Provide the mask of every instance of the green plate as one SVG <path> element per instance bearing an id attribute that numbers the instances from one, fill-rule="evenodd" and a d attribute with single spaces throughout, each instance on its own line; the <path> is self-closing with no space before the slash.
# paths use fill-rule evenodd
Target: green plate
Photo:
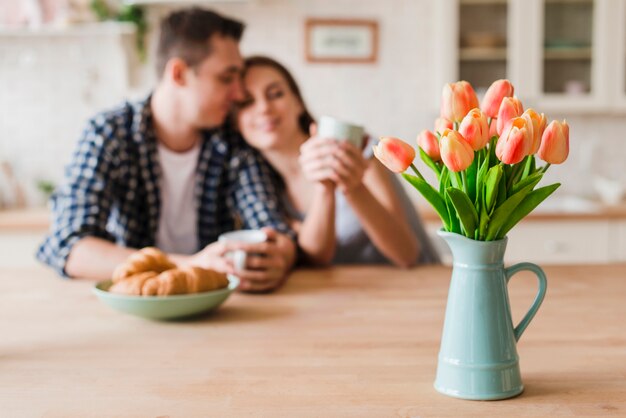
<path id="1" fill-rule="evenodd" d="M 93 291 L 102 302 L 116 310 L 126 313 L 150 319 L 171 319 L 184 317 L 201 313 L 216 308 L 226 300 L 239 284 L 239 278 L 229 275 L 229 284 L 226 288 L 208 292 L 190 294 L 166 296 L 134 296 L 122 295 L 108 292 L 109 287 L 113 284 L 111 280 L 106 280 L 96 284 Z"/>

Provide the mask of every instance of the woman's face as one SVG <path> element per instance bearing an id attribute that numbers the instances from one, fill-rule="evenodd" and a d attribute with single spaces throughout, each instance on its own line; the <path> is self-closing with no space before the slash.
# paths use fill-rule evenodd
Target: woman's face
<path id="1" fill-rule="evenodd" d="M 298 122 L 300 116 L 303 111 L 303 106 L 289 87 L 287 82 L 280 72 L 270 66 L 254 66 L 248 69 L 243 81 L 246 99 L 238 105 L 237 122 L 240 131 L 247 142 L 254 147 L 260 150 L 279 149 L 293 145 L 297 138 L 301 134 Z"/>

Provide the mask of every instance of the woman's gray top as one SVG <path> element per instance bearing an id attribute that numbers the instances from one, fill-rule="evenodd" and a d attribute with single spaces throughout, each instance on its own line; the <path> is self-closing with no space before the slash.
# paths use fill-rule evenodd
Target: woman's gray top
<path id="1" fill-rule="evenodd" d="M 341 192 L 337 191 L 336 196 L 335 223 L 336 239 L 336 252 L 331 264 L 389 264 L 390 262 L 375 246 L 365 232 L 357 216 Z M 439 263 L 440 259 L 421 222 L 415 207 L 405 192 L 397 178 L 392 172 L 387 172 L 390 177 L 396 193 L 400 199 L 401 204 L 411 228 L 420 243 L 421 254 L 418 263 L 423 264 Z M 295 219 L 303 220 L 305 215 L 296 211 L 285 194 L 284 199 L 288 214 Z M 368 159 L 372 157 L 372 149 L 369 144 L 365 148 L 363 156 Z"/>

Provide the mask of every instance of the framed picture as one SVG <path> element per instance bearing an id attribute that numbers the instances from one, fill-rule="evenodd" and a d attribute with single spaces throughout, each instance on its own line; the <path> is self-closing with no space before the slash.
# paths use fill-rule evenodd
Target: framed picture
<path id="1" fill-rule="evenodd" d="M 333 19 L 307 19 L 305 33 L 305 51 L 307 61 L 315 63 L 373 63 L 377 62 L 378 44 L 378 22 L 370 20 Z"/>

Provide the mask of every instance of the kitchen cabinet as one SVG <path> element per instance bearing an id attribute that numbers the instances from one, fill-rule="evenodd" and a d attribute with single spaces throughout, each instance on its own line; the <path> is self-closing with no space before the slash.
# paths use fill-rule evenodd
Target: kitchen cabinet
<path id="1" fill-rule="evenodd" d="M 513 228 L 508 235 L 508 241 L 505 262 L 509 264 L 526 261 L 541 264 L 601 264 L 626 261 L 626 205 L 601 207 L 597 212 L 590 213 L 556 212 L 534 212 Z M 420 210 L 428 232 L 442 257 L 444 263 L 451 263 L 452 259 L 448 247 L 435 233 L 441 227 L 441 223 L 432 210 Z"/>
<path id="2" fill-rule="evenodd" d="M 614 27 L 615 35 L 615 51 L 614 56 L 615 62 L 613 66 L 614 72 L 613 76 L 616 81 L 614 88 L 612 90 L 614 94 L 614 100 L 617 107 L 622 111 L 626 111 L 626 0 L 618 0 L 613 18 L 617 19 L 617 23 Z"/>
<path id="3" fill-rule="evenodd" d="M 39 263 L 35 258 L 35 254 L 39 246 L 43 242 L 44 232 L 24 231 L 12 231 L 10 232 L 0 231 L 0 268 L 15 268 L 27 266 L 33 266 Z"/>
<path id="4" fill-rule="evenodd" d="M 49 224 L 49 216 L 48 211 L 44 208 L 32 208 L 34 209 L 12 210 L 6 210 L 0 211 L 0 268 L 11 268 L 27 266 L 33 266 L 38 264 L 35 258 L 35 254 L 45 235 Z"/>
<path id="5" fill-rule="evenodd" d="M 465 79 L 473 84 L 479 95 L 496 79 L 509 78 L 515 86 L 517 95 L 527 107 L 534 107 L 543 112 L 576 113 L 604 113 L 610 111 L 626 111 L 626 0 L 447 0 L 437 3 L 437 18 L 447 30 L 437 31 L 440 45 L 437 58 L 441 83 Z"/>

